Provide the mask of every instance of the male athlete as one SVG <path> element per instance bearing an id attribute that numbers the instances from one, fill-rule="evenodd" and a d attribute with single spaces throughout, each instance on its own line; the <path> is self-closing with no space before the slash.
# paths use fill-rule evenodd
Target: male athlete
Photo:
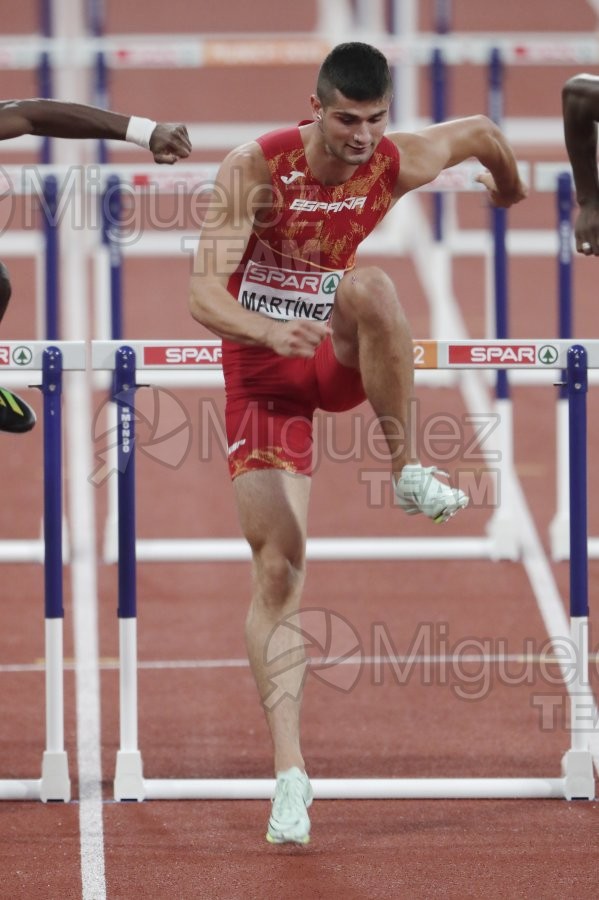
<path id="1" fill-rule="evenodd" d="M 440 523 L 467 505 L 467 496 L 434 477 L 435 469 L 421 467 L 406 439 L 413 384 L 413 350 L 409 328 L 391 280 L 380 268 L 355 266 L 357 247 L 402 195 L 433 180 L 443 169 L 475 156 L 488 171 L 480 176 L 493 204 L 507 208 L 525 197 L 512 151 L 498 128 L 483 115 L 436 125 L 415 134 L 397 133 L 384 137 L 393 89 L 386 58 L 369 44 L 351 43 L 337 46 L 324 60 L 311 101 L 312 121 L 269 134 L 231 152 L 220 167 L 214 199 L 201 235 L 191 286 L 191 315 L 222 338 L 229 459 L 242 530 L 253 551 L 253 594 L 246 627 L 249 657 L 272 736 L 277 784 L 266 838 L 273 843 L 309 841 L 310 822 L 307 809 L 313 798 L 301 751 L 299 721 L 304 654 L 293 647 L 293 630 L 275 626 L 299 607 L 305 569 L 306 526 L 310 488 L 311 427 L 314 410 L 345 411 L 368 399 L 384 430 L 397 502 L 408 514 L 422 513 Z"/>
<path id="2" fill-rule="evenodd" d="M 599 182 L 597 164 L 597 123 L 599 119 L 599 76 L 581 74 L 569 79 L 564 85 L 562 91 L 562 101 L 565 142 L 572 168 L 579 211 L 575 224 L 576 250 L 585 255 L 599 255 Z"/>
<path id="3" fill-rule="evenodd" d="M 63 138 L 127 140 L 150 150 L 156 162 L 171 164 L 189 155 L 191 146 L 185 126 L 157 123 L 145 118 L 131 117 L 102 109 L 80 104 L 40 99 L 0 101 L 0 141 L 28 134 Z M 36 420 L 33 410 L 18 396 L 4 388 L 0 388 L 0 431 L 25 432 L 33 428 Z M 10 277 L 6 268 L 0 261 L 0 322 L 4 315 L 11 295 Z"/>

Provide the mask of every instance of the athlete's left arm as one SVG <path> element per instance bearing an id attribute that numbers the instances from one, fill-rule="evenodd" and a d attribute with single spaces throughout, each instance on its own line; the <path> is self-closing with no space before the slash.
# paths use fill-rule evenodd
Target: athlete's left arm
<path id="1" fill-rule="evenodd" d="M 508 207 L 526 198 L 527 191 L 519 176 L 517 165 L 513 152 L 501 130 L 486 116 L 479 115 L 430 126 L 417 133 L 393 133 L 387 136 L 396 144 L 400 152 L 400 170 L 397 187 L 398 196 L 431 182 L 445 169 L 475 157 L 488 171 L 480 175 L 478 180 L 487 188 L 492 203 L 497 206 Z"/>

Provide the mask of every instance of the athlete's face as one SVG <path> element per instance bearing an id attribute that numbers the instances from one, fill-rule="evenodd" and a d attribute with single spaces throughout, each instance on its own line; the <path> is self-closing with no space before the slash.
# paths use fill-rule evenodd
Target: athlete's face
<path id="1" fill-rule="evenodd" d="M 327 152 L 348 165 L 359 165 L 368 161 L 384 134 L 388 121 L 390 98 L 384 98 L 374 101 L 357 101 L 347 98 L 338 91 L 335 91 L 332 101 L 324 108 L 316 97 L 312 98 L 316 122 L 322 133 Z"/>

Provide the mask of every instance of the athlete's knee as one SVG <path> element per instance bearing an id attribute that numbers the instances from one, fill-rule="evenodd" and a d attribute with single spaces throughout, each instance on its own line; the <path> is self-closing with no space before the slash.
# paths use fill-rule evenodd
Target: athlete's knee
<path id="1" fill-rule="evenodd" d="M 345 306 L 358 321 L 373 322 L 383 322 L 387 319 L 396 319 L 398 315 L 403 315 L 395 287 L 389 275 L 381 268 L 374 266 L 369 266 L 361 268 L 357 268 L 346 274 L 338 288 L 337 298 L 341 306 Z"/>
<path id="2" fill-rule="evenodd" d="M 268 545 L 253 553 L 254 567 L 254 574 L 256 585 L 256 596 L 263 605 L 274 610 L 283 610 L 292 601 L 299 596 L 305 575 L 305 565 L 303 555 L 300 551 L 288 553 L 276 546 Z"/>

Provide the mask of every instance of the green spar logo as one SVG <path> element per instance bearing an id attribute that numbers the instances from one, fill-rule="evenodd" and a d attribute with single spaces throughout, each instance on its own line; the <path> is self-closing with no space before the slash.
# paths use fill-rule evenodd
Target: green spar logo
<path id="1" fill-rule="evenodd" d="M 33 354 L 30 348 L 26 346 L 17 346 L 13 352 L 13 362 L 20 366 L 27 366 L 31 362 Z"/>
<path id="2" fill-rule="evenodd" d="M 325 294 L 334 294 L 336 291 L 341 279 L 339 275 L 334 273 L 325 277 L 322 284 L 322 289 Z"/>
<path id="3" fill-rule="evenodd" d="M 556 347 L 552 345 L 543 345 L 538 352 L 538 358 L 541 363 L 548 366 L 555 364 L 558 359 L 558 351 Z"/>

